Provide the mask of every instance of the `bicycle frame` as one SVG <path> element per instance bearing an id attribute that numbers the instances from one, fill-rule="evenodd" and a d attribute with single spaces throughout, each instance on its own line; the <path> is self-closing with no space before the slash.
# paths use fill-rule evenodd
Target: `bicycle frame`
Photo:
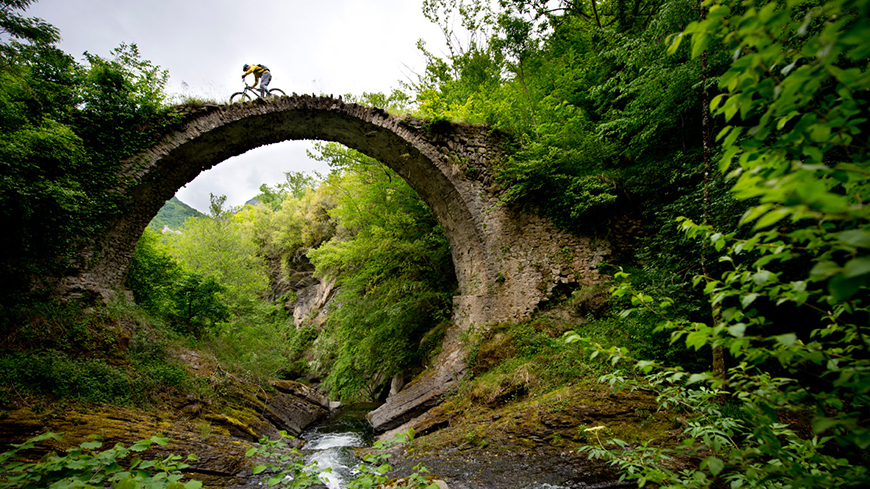
<path id="1" fill-rule="evenodd" d="M 233 93 L 230 98 L 230 103 L 242 103 L 249 102 L 257 98 L 264 98 L 261 94 L 260 90 L 252 86 L 246 84 L 244 90 L 240 92 Z M 265 97 L 269 98 L 277 96 L 287 96 L 281 89 L 275 88 L 273 89 L 267 89 L 267 93 Z"/>

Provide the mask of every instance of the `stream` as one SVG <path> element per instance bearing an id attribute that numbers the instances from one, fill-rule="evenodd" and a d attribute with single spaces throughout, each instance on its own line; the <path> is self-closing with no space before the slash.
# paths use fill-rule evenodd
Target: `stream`
<path id="1" fill-rule="evenodd" d="M 590 464 L 588 459 L 545 450 L 533 450 L 520 453 L 491 452 L 484 449 L 471 450 L 449 449 L 435 455 L 430 455 L 414 461 L 396 461 L 395 472 L 389 476 L 396 477 L 410 473 L 413 465 L 420 463 L 445 480 L 451 489 L 581 489 L 631 487 L 637 484 L 616 481 L 610 474 L 602 473 L 600 464 Z M 307 442 L 302 450 L 307 462 L 316 462 L 321 470 L 329 468 L 332 472 L 322 474 L 321 478 L 328 489 L 343 489 L 348 481 L 353 479 L 360 461 L 354 455 L 353 448 L 372 446 L 374 435 L 365 415 L 377 405 L 360 404 L 344 406 L 322 421 L 309 428 L 299 436 Z"/>
<path id="2" fill-rule="evenodd" d="M 356 468 L 360 462 L 354 455 L 352 448 L 371 446 L 374 436 L 372 429 L 365 417 L 366 413 L 377 405 L 357 404 L 344 406 L 325 419 L 309 427 L 300 437 L 307 442 L 302 451 L 307 463 L 316 462 L 320 471 L 329 468 L 331 472 L 321 474 L 321 478 L 328 489 L 337 489 L 344 488 L 347 481 L 352 479 Z"/>

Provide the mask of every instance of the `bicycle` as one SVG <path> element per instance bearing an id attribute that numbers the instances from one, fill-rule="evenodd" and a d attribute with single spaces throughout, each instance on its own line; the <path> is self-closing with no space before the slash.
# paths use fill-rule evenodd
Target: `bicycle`
<path id="1" fill-rule="evenodd" d="M 251 101 L 256 98 L 261 98 L 260 89 L 250 86 L 246 84 L 244 91 L 233 93 L 230 98 L 230 103 L 243 103 Z M 267 93 L 266 97 L 286 96 L 284 91 L 275 87 L 274 89 L 267 89 Z"/>

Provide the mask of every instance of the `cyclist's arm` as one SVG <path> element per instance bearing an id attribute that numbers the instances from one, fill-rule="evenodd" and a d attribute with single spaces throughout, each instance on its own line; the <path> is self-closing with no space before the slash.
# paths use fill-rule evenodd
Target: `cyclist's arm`
<path id="1" fill-rule="evenodd" d="M 255 68 L 256 68 L 256 65 L 249 67 L 249 69 L 243 73 L 242 78 L 244 81 L 246 77 L 249 74 L 253 73 Z M 256 75 L 255 73 L 255 78 L 259 78 Z M 256 85 L 256 80 L 255 83 L 254 85 Z"/>

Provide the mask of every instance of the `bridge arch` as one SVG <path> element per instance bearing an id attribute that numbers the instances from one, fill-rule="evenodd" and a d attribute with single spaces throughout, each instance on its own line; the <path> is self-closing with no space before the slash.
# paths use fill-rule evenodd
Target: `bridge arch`
<path id="1" fill-rule="evenodd" d="M 448 238 L 461 294 L 454 297 L 453 328 L 448 334 L 434 369 L 369 416 L 376 429 L 391 429 L 432 406 L 465 370 L 463 348 L 459 333 L 472 325 L 527 318 L 558 287 L 578 288 L 599 283 L 598 266 L 610 252 L 607 242 L 568 234 L 540 217 L 498 205 L 498 191 L 492 187 L 491 165 L 505 156 L 499 137 L 485 127 L 440 122 L 435 125 L 419 119 L 391 115 L 382 109 L 347 103 L 330 97 L 300 96 L 282 97 L 243 104 L 204 107 L 188 115 L 183 125 L 154 146 L 122 163 L 119 192 L 128 198 L 129 205 L 82 254 L 83 266 L 65 279 L 61 292 L 71 295 L 83 292 L 109 293 L 122 287 L 135 247 L 146 226 L 177 190 L 214 165 L 260 146 L 290 140 L 323 140 L 337 142 L 377 159 L 402 176 L 430 207 Z"/>
<path id="2" fill-rule="evenodd" d="M 477 214 L 482 205 L 469 184 L 456 180 L 456 168 L 443 161 L 442 150 L 423 137 L 422 121 L 394 117 L 380 109 L 351 104 L 327 97 L 294 96 L 243 104 L 205 107 L 179 130 L 169 135 L 160 143 L 124 163 L 121 178 L 124 192 L 129 199 L 129 209 L 110 225 L 108 231 L 88 253 L 86 269 L 78 278 L 77 286 L 84 289 L 112 289 L 122 286 L 138 238 L 166 200 L 204 171 L 232 157 L 264 145 L 290 140 L 314 139 L 338 142 L 381 161 L 402 176 L 420 195 L 429 206 L 446 232 L 451 248 L 462 295 L 477 295 L 472 283 L 484 283 L 491 278 L 483 256 L 486 245 Z M 477 141 L 477 148 L 488 148 L 486 131 L 478 130 L 462 135 Z M 474 153 L 478 159 L 487 155 Z"/>
<path id="3" fill-rule="evenodd" d="M 65 280 L 64 291 L 109 291 L 122 287 L 138 238 L 165 202 L 200 173 L 229 158 L 264 145 L 290 140 L 322 140 L 338 142 L 381 161 L 403 177 L 428 205 L 447 235 L 461 293 L 454 298 L 454 322 L 463 326 L 527 317 L 558 284 L 590 284 L 598 281 L 597 265 L 608 252 L 607 244 L 561 232 L 544 219 L 497 205 L 498 196 L 491 186 L 491 163 L 505 156 L 500 137 L 485 127 L 442 122 L 434 124 L 415 118 L 392 115 L 381 109 L 349 103 L 331 97 L 301 96 L 294 95 L 242 104 L 205 106 L 191 113 L 184 124 L 151 148 L 126 160 L 122 165 L 119 191 L 128 197 L 129 206 L 83 254 L 84 267 Z"/>

